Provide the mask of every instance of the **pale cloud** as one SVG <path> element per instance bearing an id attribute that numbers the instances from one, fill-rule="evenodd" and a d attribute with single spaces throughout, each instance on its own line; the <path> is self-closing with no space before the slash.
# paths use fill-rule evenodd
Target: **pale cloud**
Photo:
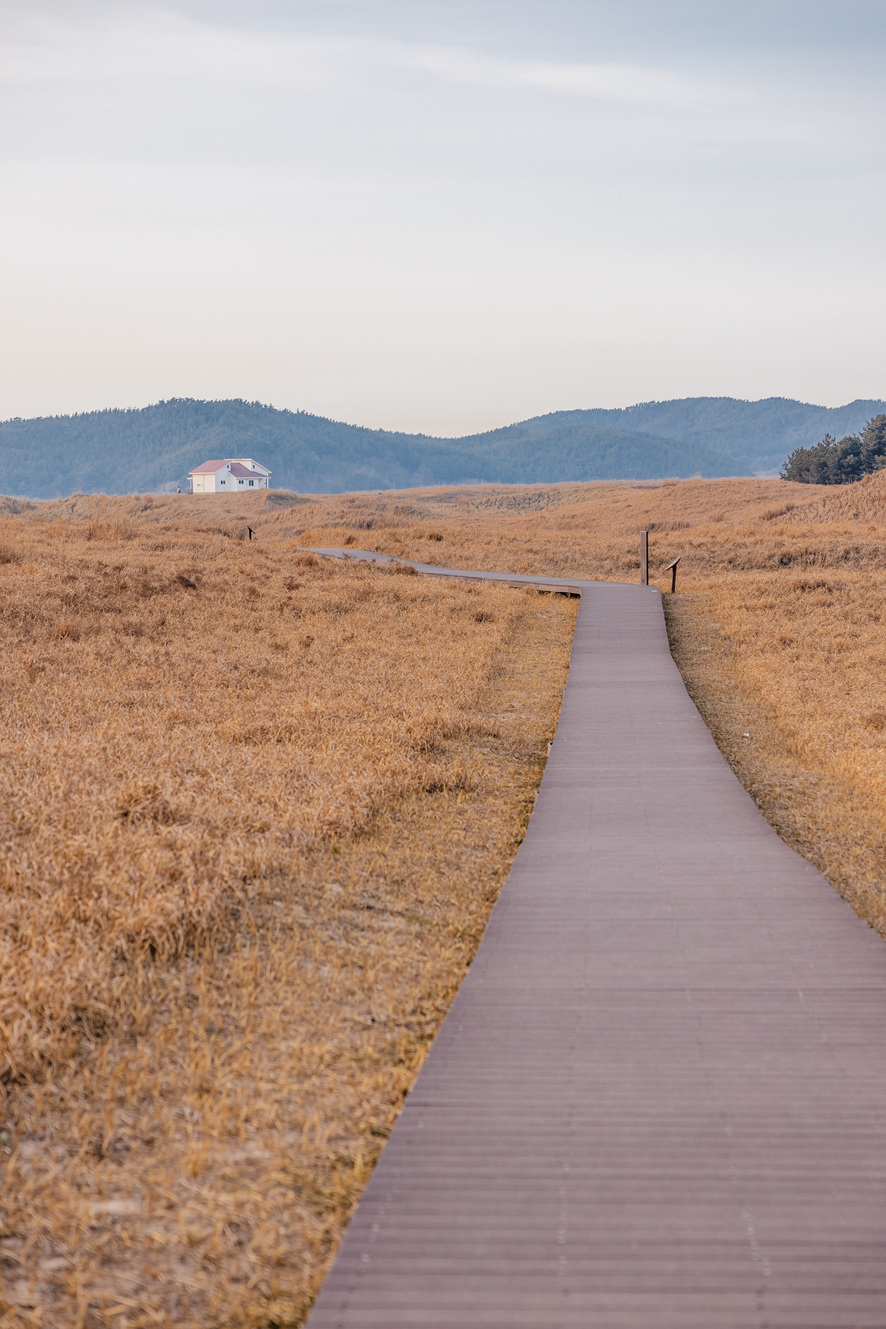
<path id="1" fill-rule="evenodd" d="M 124 82 L 133 78 L 201 80 L 243 83 L 305 79 L 317 84 L 401 71 L 432 77 L 448 83 L 493 90 L 542 93 L 648 107 L 698 108 L 736 100 L 737 91 L 648 66 L 507 58 L 460 46 L 283 34 L 270 35 L 196 22 L 172 10 L 125 5 L 116 10 L 103 9 L 74 21 L 61 14 L 19 13 L 14 21 L 7 20 L 0 57 L 0 78 L 9 85 L 65 80 Z"/>
<path id="2" fill-rule="evenodd" d="M 736 93 L 727 93 L 725 89 L 679 77 L 667 71 L 637 66 L 505 59 L 457 48 L 412 46 L 389 43 L 367 48 L 367 57 L 395 68 L 407 68 L 436 75 L 451 82 L 492 89 L 542 92 L 645 106 L 694 107 L 734 100 Z"/>
<path id="3" fill-rule="evenodd" d="M 886 187 L 883 80 L 871 51 L 836 67 L 830 44 L 793 58 L 782 20 L 778 49 L 735 56 L 735 43 L 708 34 L 704 52 L 695 40 L 716 6 L 702 5 L 642 43 L 636 39 L 669 5 L 621 0 L 607 11 L 628 17 L 604 39 L 563 19 L 603 12 L 603 0 L 476 0 L 472 3 L 190 0 L 130 4 L 123 0 L 0 0 L 3 114 L 0 285 L 4 368 L 0 416 L 141 403 L 169 395 L 244 396 L 388 427 L 459 433 L 551 409 L 693 394 L 791 395 L 828 402 L 886 394 L 884 334 Z M 520 13 L 519 40 L 499 18 Z M 406 22 L 427 10 L 434 22 Z"/>

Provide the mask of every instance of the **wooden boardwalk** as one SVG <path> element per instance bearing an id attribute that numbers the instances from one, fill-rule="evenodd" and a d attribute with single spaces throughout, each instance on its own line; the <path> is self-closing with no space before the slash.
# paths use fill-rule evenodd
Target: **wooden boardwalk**
<path id="1" fill-rule="evenodd" d="M 530 825 L 478 952 L 365 1192 L 308 1322 L 310 1329 L 811 1329 L 883 1329 L 886 1324 L 886 949 L 817 872 L 773 833 L 719 754 L 670 657 L 658 592 L 649 588 L 561 579 L 582 594 L 559 728 Z"/>

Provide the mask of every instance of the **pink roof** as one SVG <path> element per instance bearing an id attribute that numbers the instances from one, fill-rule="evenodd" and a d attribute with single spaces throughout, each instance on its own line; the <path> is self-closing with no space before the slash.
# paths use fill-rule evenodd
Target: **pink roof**
<path id="1" fill-rule="evenodd" d="M 231 474 L 238 477 L 261 478 L 265 478 L 264 472 L 254 471 L 244 466 L 238 462 L 231 463 Z"/>
<path id="2" fill-rule="evenodd" d="M 213 474 L 230 465 L 230 474 L 239 478 L 264 478 L 271 473 L 264 468 L 252 470 L 244 466 L 239 462 L 228 459 L 208 461 L 190 471 L 188 475 L 207 474 Z"/>
<path id="3" fill-rule="evenodd" d="M 214 473 L 227 465 L 227 460 L 212 460 L 206 462 L 192 470 L 189 474 Z"/>

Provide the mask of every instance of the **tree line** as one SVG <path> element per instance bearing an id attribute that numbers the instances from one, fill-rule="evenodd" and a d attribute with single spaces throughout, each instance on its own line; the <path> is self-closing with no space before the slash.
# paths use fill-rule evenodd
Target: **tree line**
<path id="1" fill-rule="evenodd" d="M 879 414 L 869 420 L 859 433 L 846 435 L 838 440 L 829 434 L 813 446 L 797 448 L 791 453 L 781 469 L 781 478 L 804 483 L 837 485 L 854 482 L 866 475 L 886 467 L 886 414 Z"/>

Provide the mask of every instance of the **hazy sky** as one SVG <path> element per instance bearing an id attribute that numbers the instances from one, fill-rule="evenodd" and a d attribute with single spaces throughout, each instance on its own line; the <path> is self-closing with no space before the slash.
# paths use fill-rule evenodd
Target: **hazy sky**
<path id="1" fill-rule="evenodd" d="M 886 392 L 886 0 L 659 3 L 654 0 L 177 0 L 2 0 L 2 347 L 0 416 L 56 413 L 182 397 L 244 397 L 388 428 L 460 434 L 551 410 L 701 394 L 788 395 L 829 405 Z"/>

